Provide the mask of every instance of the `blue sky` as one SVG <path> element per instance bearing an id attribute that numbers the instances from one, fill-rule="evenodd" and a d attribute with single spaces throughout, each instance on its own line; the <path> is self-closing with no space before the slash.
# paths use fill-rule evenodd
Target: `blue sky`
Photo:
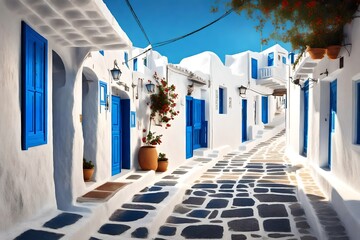
<path id="1" fill-rule="evenodd" d="M 219 17 L 226 11 L 222 4 L 217 13 L 210 13 L 211 8 L 214 4 L 215 0 L 129 0 L 132 6 L 143 26 L 152 44 L 163 41 L 186 34 L 205 25 Z M 184 58 L 206 51 L 211 51 L 215 53 L 224 61 L 225 55 L 234 54 L 248 50 L 255 51 L 261 51 L 260 37 L 260 33 L 255 31 L 256 22 L 234 12 L 213 25 L 193 35 L 168 45 L 154 49 L 161 54 L 168 57 L 170 63 L 178 63 Z M 144 48 L 148 45 L 147 41 L 136 22 L 124 0 L 103 0 L 118 22 L 121 27 L 132 41 L 134 46 Z M 290 44 L 278 43 L 288 50 L 291 50 Z M 270 41 L 267 46 L 262 46 L 263 50 L 278 42 Z"/>

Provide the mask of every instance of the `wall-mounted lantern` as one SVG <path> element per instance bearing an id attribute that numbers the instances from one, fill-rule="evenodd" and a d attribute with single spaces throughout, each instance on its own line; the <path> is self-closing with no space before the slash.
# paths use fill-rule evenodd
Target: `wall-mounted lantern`
<path id="1" fill-rule="evenodd" d="M 290 81 L 294 84 L 299 86 L 301 89 L 302 91 L 304 87 L 303 85 L 301 85 L 300 80 L 301 80 L 300 78 L 296 79 L 293 80 L 291 76 L 290 78 Z M 318 81 L 318 79 L 310 78 L 306 79 L 310 82 L 308 83 L 312 82 L 317 83 Z"/>
<path id="2" fill-rule="evenodd" d="M 240 97 L 244 98 L 246 96 L 246 92 L 247 88 L 243 86 L 241 86 L 237 89 L 239 89 L 239 93 Z"/>
<path id="3" fill-rule="evenodd" d="M 112 70 L 110 70 L 111 72 L 111 74 L 114 80 L 117 81 L 119 80 L 122 73 L 119 67 L 118 67 L 116 59 L 114 61 L 114 66 Z"/>
<path id="4" fill-rule="evenodd" d="M 147 90 L 149 94 L 151 94 L 155 92 L 155 84 L 151 82 L 150 82 L 146 84 L 145 85 Z"/>

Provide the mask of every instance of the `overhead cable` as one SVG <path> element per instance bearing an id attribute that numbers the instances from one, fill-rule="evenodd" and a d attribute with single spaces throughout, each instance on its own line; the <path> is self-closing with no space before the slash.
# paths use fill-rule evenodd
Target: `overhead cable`
<path id="1" fill-rule="evenodd" d="M 151 45 L 151 43 L 141 23 L 135 12 L 130 3 L 129 0 L 125 0 L 129 8 L 137 23 L 139 27 L 143 33 L 149 45 Z"/>

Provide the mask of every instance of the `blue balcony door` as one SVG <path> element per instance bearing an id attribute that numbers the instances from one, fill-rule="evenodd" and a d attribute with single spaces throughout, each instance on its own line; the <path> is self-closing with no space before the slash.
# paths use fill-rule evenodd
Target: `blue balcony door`
<path id="1" fill-rule="evenodd" d="M 332 154 L 332 135 L 335 131 L 335 123 L 337 108 L 337 80 L 336 80 L 330 83 L 330 102 L 329 121 L 329 133 L 328 152 L 328 167 L 331 168 Z"/>
<path id="2" fill-rule="evenodd" d="M 309 100 L 309 84 L 308 82 L 309 81 L 305 82 L 304 91 L 304 124 L 303 141 L 303 155 L 306 156 L 307 156 L 308 138 L 308 124 Z"/>
<path id="3" fill-rule="evenodd" d="M 186 97 L 186 158 L 191 158 L 193 155 L 193 150 L 203 147 L 207 147 L 207 123 L 205 120 L 205 100 L 195 99 L 191 97 Z"/>
<path id="4" fill-rule="evenodd" d="M 268 96 L 262 96 L 262 122 L 265 124 L 269 123 L 268 122 Z"/>
<path id="5" fill-rule="evenodd" d="M 122 133 L 121 112 L 121 103 L 120 98 L 116 96 L 112 96 L 112 109 L 111 107 L 112 115 L 112 175 L 115 175 L 121 172 L 121 167 L 122 146 Z"/>
<path id="6" fill-rule="evenodd" d="M 248 141 L 247 140 L 247 101 L 246 99 L 242 99 L 242 139 L 241 137 L 242 142 Z"/>

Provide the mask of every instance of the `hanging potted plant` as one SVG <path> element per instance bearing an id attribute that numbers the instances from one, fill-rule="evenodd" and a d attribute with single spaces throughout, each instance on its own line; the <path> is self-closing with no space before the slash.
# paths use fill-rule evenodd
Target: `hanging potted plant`
<path id="1" fill-rule="evenodd" d="M 94 171 L 94 166 L 92 162 L 93 161 L 87 161 L 84 157 L 83 160 L 83 175 L 84 181 L 90 181 L 93 175 Z"/>
<path id="2" fill-rule="evenodd" d="M 150 102 L 146 105 L 148 105 L 150 109 L 149 124 L 149 129 L 143 129 L 143 135 L 142 142 L 146 145 L 139 148 L 138 161 L 140 166 L 142 170 L 156 170 L 158 165 L 158 156 L 157 151 L 155 146 L 161 144 L 161 134 L 157 135 L 155 132 L 151 131 L 151 123 L 156 122 L 160 127 L 164 123 L 166 129 L 171 126 L 170 121 L 174 119 L 174 117 L 178 115 L 180 112 L 175 110 L 176 105 L 175 101 L 179 95 L 175 93 L 175 85 L 168 85 L 167 80 L 166 82 L 165 78 L 160 79 L 155 72 L 153 77 L 157 84 L 156 88 L 157 91 L 150 96 Z"/>
<path id="3" fill-rule="evenodd" d="M 159 153 L 158 160 L 158 166 L 156 171 L 159 172 L 165 172 L 167 170 L 168 164 L 168 158 L 167 158 L 165 153 Z"/>

